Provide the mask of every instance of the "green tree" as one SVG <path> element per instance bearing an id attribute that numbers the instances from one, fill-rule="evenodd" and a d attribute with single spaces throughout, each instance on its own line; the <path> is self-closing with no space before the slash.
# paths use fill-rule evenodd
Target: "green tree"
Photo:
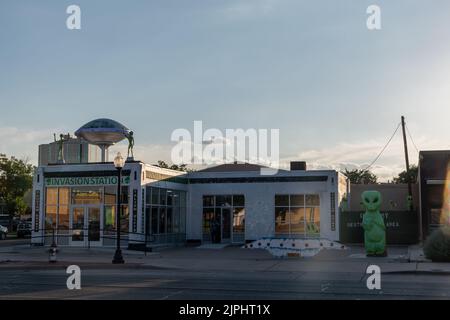
<path id="1" fill-rule="evenodd" d="M 357 169 L 351 170 L 345 169 L 342 173 L 349 179 L 352 184 L 376 184 L 378 179 L 376 175 L 374 174 L 369 170 Z"/>
<path id="2" fill-rule="evenodd" d="M 163 168 L 165 168 L 178 171 L 187 172 L 191 171 L 192 170 L 188 169 L 186 164 L 182 164 L 180 165 L 172 164 L 170 167 L 165 161 L 161 160 L 158 160 L 158 162 L 157 166 Z"/>
<path id="3" fill-rule="evenodd" d="M 412 183 L 416 183 L 418 175 L 418 167 L 415 165 L 411 165 L 408 172 L 405 170 L 400 173 L 399 174 L 398 176 L 393 179 L 393 183 L 397 184 L 406 183 L 409 181 Z"/>
<path id="4" fill-rule="evenodd" d="M 0 154 L 0 202 L 3 203 L 6 208 L 7 213 L 11 215 L 18 214 L 16 215 L 24 214 L 29 209 L 26 204 L 23 198 L 26 192 L 32 188 L 33 175 L 35 168 L 33 165 L 29 164 L 27 160 L 19 160 L 14 157 L 8 158 L 5 154 Z"/>

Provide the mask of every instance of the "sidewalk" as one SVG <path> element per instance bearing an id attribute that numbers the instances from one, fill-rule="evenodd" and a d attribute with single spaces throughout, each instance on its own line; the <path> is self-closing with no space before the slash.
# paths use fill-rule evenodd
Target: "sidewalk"
<path id="1" fill-rule="evenodd" d="M 113 265 L 112 260 L 115 250 L 114 248 L 82 248 L 62 247 L 58 248 L 57 263 L 48 263 L 48 247 L 31 247 L 27 245 L 0 248 L 0 269 L 23 268 L 60 268 L 75 264 L 85 269 L 122 268 L 163 269 L 185 271 L 213 272 L 230 271 L 300 273 L 334 273 L 340 276 L 353 276 L 357 277 L 365 274 L 367 267 L 372 264 L 380 266 L 382 273 L 409 273 L 450 274 L 450 263 L 434 263 L 423 261 L 410 261 L 411 253 L 417 256 L 421 248 L 395 247 L 389 247 L 388 257 L 376 258 L 366 258 L 363 247 L 353 246 L 346 250 L 323 250 L 313 258 L 274 258 L 264 249 L 243 249 L 239 247 L 228 247 L 221 249 L 211 249 L 191 247 L 182 247 L 166 249 L 160 252 L 145 253 L 136 251 L 122 250 L 126 263 L 122 265 Z"/>

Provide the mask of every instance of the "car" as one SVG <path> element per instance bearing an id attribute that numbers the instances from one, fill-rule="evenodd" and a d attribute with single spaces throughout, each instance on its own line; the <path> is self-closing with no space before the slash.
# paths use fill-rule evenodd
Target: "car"
<path id="1" fill-rule="evenodd" d="M 7 236 L 8 232 L 8 228 L 1 225 L 0 226 L 0 240 L 5 240 Z"/>
<path id="2" fill-rule="evenodd" d="M 22 222 L 18 224 L 17 231 L 17 237 L 19 238 L 23 238 L 26 236 L 31 236 L 31 223 L 27 222 Z"/>

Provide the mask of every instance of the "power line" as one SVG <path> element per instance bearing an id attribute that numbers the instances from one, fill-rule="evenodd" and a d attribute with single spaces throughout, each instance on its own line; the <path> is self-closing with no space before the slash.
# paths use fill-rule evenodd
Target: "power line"
<path id="1" fill-rule="evenodd" d="M 405 126 L 406 128 L 406 130 L 410 138 L 412 143 L 416 150 L 418 154 L 420 153 L 414 141 L 407 125 Z"/>
<path id="2" fill-rule="evenodd" d="M 370 165 L 366 167 L 363 171 L 366 171 L 371 168 L 380 157 L 385 150 L 388 146 L 394 137 L 401 125 L 401 123 L 399 123 L 394 132 L 386 144 L 377 156 L 371 163 Z"/>

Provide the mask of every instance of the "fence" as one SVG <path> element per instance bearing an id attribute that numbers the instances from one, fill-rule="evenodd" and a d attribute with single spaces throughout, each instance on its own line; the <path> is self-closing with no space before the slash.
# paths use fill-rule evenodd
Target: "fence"
<path id="1" fill-rule="evenodd" d="M 381 212 L 386 226 L 386 243 L 389 245 L 400 245 L 415 244 L 419 242 L 419 219 L 416 211 L 391 211 L 389 212 Z M 341 243 L 354 244 L 364 243 L 364 231 L 362 227 L 362 220 L 364 212 L 360 211 L 353 211 L 349 212 L 340 212 L 340 239 Z"/>
<path id="2" fill-rule="evenodd" d="M 46 246 L 50 246 L 54 243 L 60 246 L 73 246 L 86 247 L 97 246 L 112 247 L 116 246 L 116 231 L 111 229 L 105 230 L 96 228 L 95 230 L 87 228 L 85 229 L 67 229 L 63 230 L 47 229 L 40 229 L 38 235 L 34 234 L 31 238 L 34 239 L 40 239 L 40 241 L 33 241 L 34 244 L 38 244 Z M 186 236 L 184 233 L 170 234 L 155 234 L 135 233 L 124 231 L 119 232 L 121 236 L 120 247 L 128 247 L 131 245 L 139 245 L 144 248 L 154 245 L 165 244 L 176 244 L 185 242 Z"/>

